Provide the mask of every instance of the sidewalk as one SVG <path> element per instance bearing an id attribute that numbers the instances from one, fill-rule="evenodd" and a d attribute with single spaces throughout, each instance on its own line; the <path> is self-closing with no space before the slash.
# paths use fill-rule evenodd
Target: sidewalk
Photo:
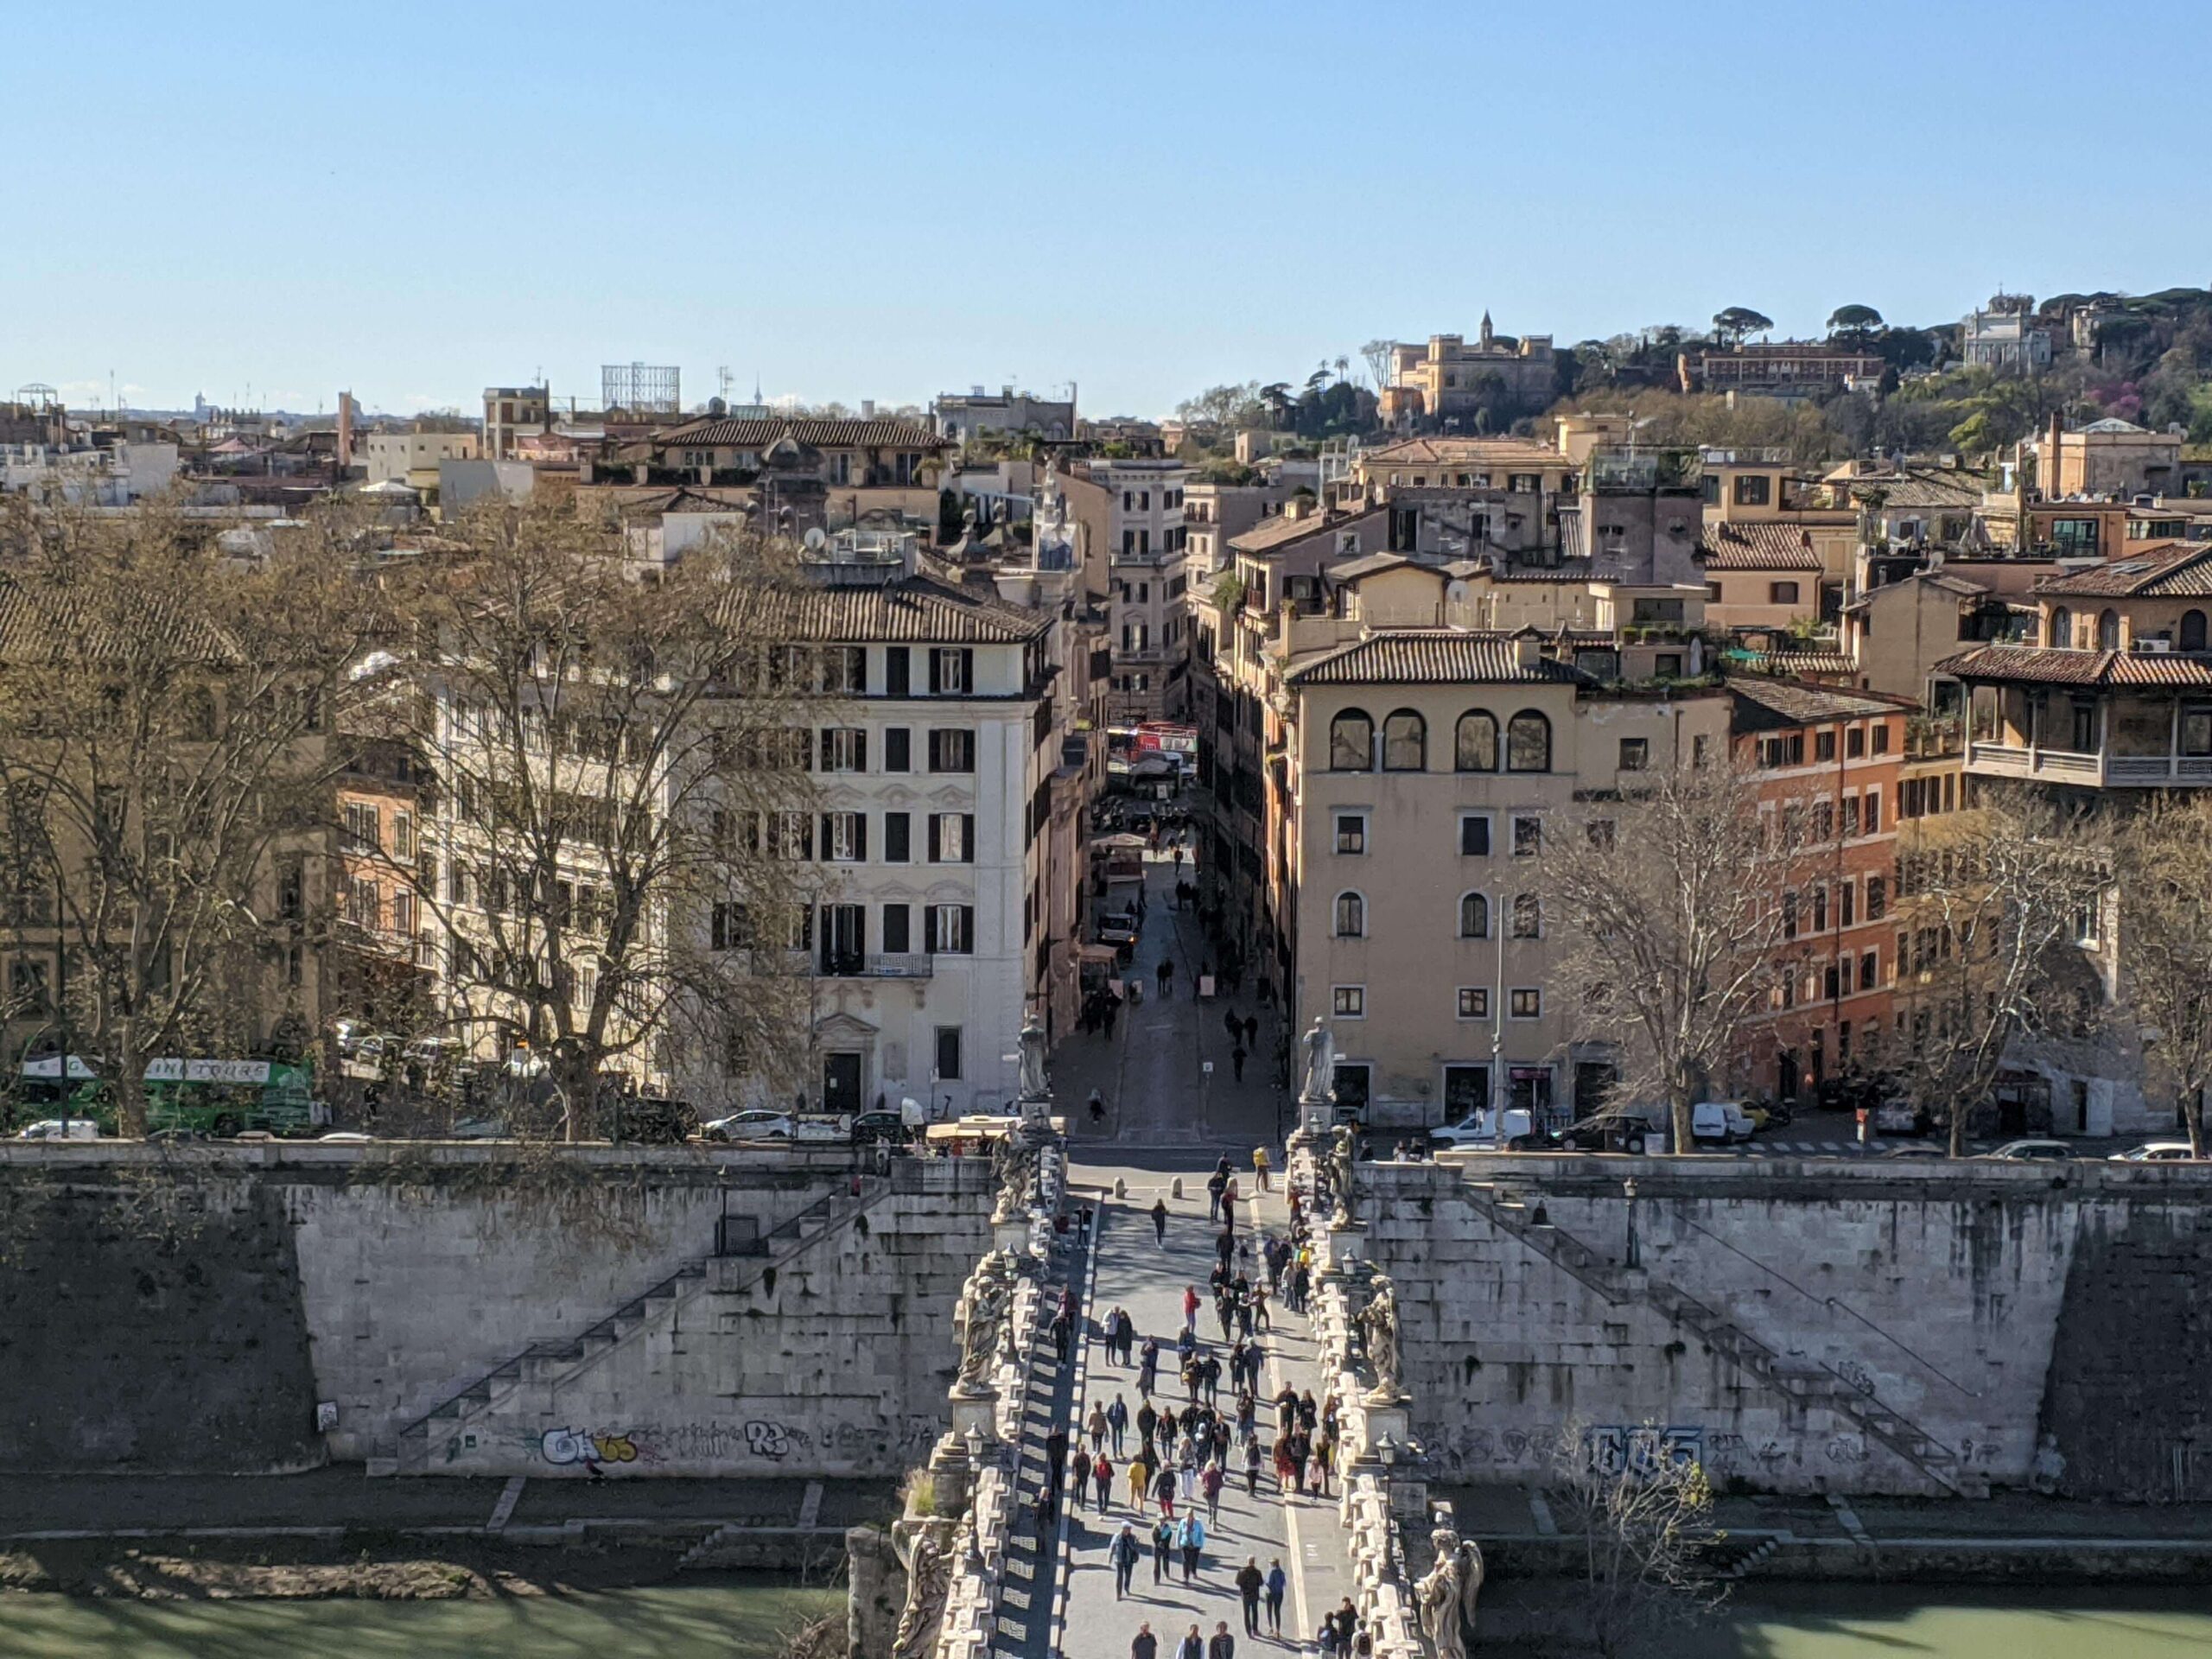
<path id="1" fill-rule="evenodd" d="M 1235 1463 L 1197 1575 L 1185 1586 L 1178 1562 L 1166 1580 L 1154 1585 L 1148 1539 L 1128 1600 L 1116 1603 L 1108 1548 L 1124 1519 L 1146 1523 L 1130 1507 L 1120 1473 L 1108 1510 L 1075 1512 L 1067 1529 L 1067 1584 L 1057 1651 L 1071 1659 L 1122 1659 L 1141 1622 L 1149 1622 L 1166 1656 L 1193 1622 L 1208 1638 L 1223 1620 L 1244 1648 L 1306 1649 L 1321 1616 L 1350 1591 L 1345 1548 L 1334 1500 L 1278 1494 L 1270 1459 L 1255 1497 L 1246 1496 L 1241 1465 Z M 1216 1231 L 1206 1221 L 1203 1176 L 1185 1181 L 1186 1198 L 1169 1201 L 1172 1216 L 1165 1249 L 1154 1243 L 1147 1211 L 1167 1185 L 1132 1186 L 1126 1201 L 1107 1205 L 1090 1302 L 1096 1320 L 1118 1305 L 1128 1309 L 1139 1333 L 1170 1341 L 1182 1328 L 1181 1300 L 1185 1285 L 1206 1286 Z M 1264 1573 L 1279 1558 L 1289 1576 L 1281 1640 L 1246 1637 L 1233 1577 L 1249 1556 Z M 1262 1376 L 1270 1393 L 1285 1382 L 1322 1394 L 1310 1332 L 1304 1319 L 1277 1310 L 1273 1332 L 1259 1338 L 1268 1357 Z M 1134 1416 L 1141 1402 L 1135 1369 L 1113 1364 L 1095 1344 L 1089 1352 L 1085 1393 L 1077 1414 L 1121 1395 Z M 1241 1219 L 1281 1231 L 1288 1218 L 1280 1192 L 1244 1203 Z M 1272 1414 L 1262 1409 L 1262 1445 L 1272 1449 Z M 1208 1308 L 1201 1313 L 1202 1338 L 1218 1334 Z"/>

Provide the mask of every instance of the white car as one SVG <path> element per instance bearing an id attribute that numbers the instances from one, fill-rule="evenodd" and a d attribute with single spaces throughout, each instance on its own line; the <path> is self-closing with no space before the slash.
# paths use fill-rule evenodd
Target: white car
<path id="1" fill-rule="evenodd" d="M 1503 1113 L 1503 1134 L 1495 1110 L 1479 1108 L 1457 1122 L 1431 1128 L 1427 1134 L 1433 1149 L 1497 1148 L 1507 1141 L 1532 1132 L 1531 1113 L 1522 1109 L 1507 1109 Z"/>
<path id="2" fill-rule="evenodd" d="M 1691 1110 L 1691 1126 L 1693 1140 L 1726 1143 L 1751 1140 L 1758 1126 L 1738 1101 L 1707 1101 L 1694 1103 Z"/>
<path id="3" fill-rule="evenodd" d="M 78 1117 L 67 1120 L 44 1120 L 31 1123 L 18 1132 L 15 1138 L 22 1141 L 88 1141 L 102 1138 L 97 1122 L 89 1118 Z"/>
<path id="4" fill-rule="evenodd" d="M 2133 1163 L 2157 1161 L 2183 1161 L 2194 1160 L 2195 1155 L 2188 1141 L 2150 1141 L 2126 1152 L 2111 1155 L 2108 1160 Z"/>
<path id="5" fill-rule="evenodd" d="M 772 1139 L 791 1140 L 797 1135 L 797 1124 L 791 1115 L 765 1109 L 742 1110 L 702 1124 L 701 1133 L 704 1139 L 720 1141 Z"/>

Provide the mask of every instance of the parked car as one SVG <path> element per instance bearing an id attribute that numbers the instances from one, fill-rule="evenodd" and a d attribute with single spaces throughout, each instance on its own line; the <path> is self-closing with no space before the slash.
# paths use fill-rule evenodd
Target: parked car
<path id="1" fill-rule="evenodd" d="M 35 1122 L 18 1131 L 15 1138 L 21 1141 L 89 1141 L 102 1139 L 98 1123 L 89 1117 L 74 1117 L 67 1120 L 52 1119 Z"/>
<path id="2" fill-rule="evenodd" d="M 797 1127 L 791 1115 L 765 1109 L 753 1109 L 737 1112 L 703 1124 L 700 1132 L 704 1139 L 720 1141 L 776 1139 L 789 1140 L 795 1137 Z"/>
<path id="3" fill-rule="evenodd" d="M 852 1121 L 850 1137 L 855 1144 L 873 1144 L 880 1141 L 897 1147 L 909 1145 L 915 1137 L 915 1130 L 907 1124 L 899 1112 L 888 1110 L 870 1110 L 857 1114 Z"/>
<path id="4" fill-rule="evenodd" d="M 2164 1141 L 2148 1142 L 2123 1153 L 2112 1154 L 2109 1160 L 2133 1163 L 2191 1160 L 2195 1155 L 2187 1141 Z"/>
<path id="5" fill-rule="evenodd" d="M 317 1138 L 321 1142 L 347 1144 L 367 1144 L 372 1142 L 375 1137 L 362 1131 L 329 1131 Z"/>
<path id="6" fill-rule="evenodd" d="M 1942 1159 L 1948 1156 L 1947 1148 L 1934 1145 L 1920 1144 L 1891 1147 L 1885 1149 L 1881 1155 L 1885 1158 L 1896 1160 Z"/>
<path id="7" fill-rule="evenodd" d="M 148 1143 L 173 1145 L 206 1142 L 212 1137 L 204 1130 L 192 1126 L 175 1125 L 149 1130 L 146 1137 Z"/>
<path id="8" fill-rule="evenodd" d="M 1991 1159 L 2015 1160 L 2072 1160 L 2075 1155 L 2075 1148 L 2067 1142 L 2055 1140 L 2031 1138 L 2010 1141 L 1993 1148 L 1983 1155 Z"/>
<path id="9" fill-rule="evenodd" d="M 482 1140 L 507 1138 L 509 1132 L 508 1125 L 503 1118 L 494 1116 L 475 1116 L 457 1120 L 451 1129 L 452 1138 L 459 1140 Z"/>
<path id="10" fill-rule="evenodd" d="M 1694 1140 L 1726 1143 L 1750 1140 L 1758 1128 L 1739 1101 L 1707 1101 L 1692 1104 L 1691 1128 Z"/>

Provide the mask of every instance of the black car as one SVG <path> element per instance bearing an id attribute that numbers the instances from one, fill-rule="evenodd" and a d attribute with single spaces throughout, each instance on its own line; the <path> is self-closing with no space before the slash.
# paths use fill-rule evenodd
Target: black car
<path id="1" fill-rule="evenodd" d="M 911 1144 L 915 1134 L 899 1112 L 887 1110 L 871 1110 L 857 1114 L 852 1122 L 850 1135 L 855 1144 L 864 1145 L 883 1142 L 898 1148 Z"/>

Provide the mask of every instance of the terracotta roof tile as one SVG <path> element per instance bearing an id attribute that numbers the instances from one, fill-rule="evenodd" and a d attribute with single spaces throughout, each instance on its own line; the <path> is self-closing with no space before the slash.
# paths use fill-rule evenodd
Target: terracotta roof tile
<path id="1" fill-rule="evenodd" d="M 1806 543 L 1806 531 L 1793 524 L 1721 524 L 1706 528 L 1700 550 L 1700 562 L 1710 570 L 1818 570 L 1823 568 L 1820 558 Z"/>
<path id="2" fill-rule="evenodd" d="M 1733 701 L 1732 728 L 1739 734 L 1834 721 L 1865 718 L 1914 709 L 1919 706 L 1910 698 L 1847 690 L 1787 678 L 1767 679 L 1755 676 L 1729 678 L 1726 684 Z"/>
<path id="3" fill-rule="evenodd" d="M 2038 595 L 2096 597 L 2212 597 L 2212 543 L 2169 542 L 2152 544 L 2127 556 L 2072 575 L 2044 578 L 2033 590 Z"/>
<path id="4" fill-rule="evenodd" d="M 1935 664 L 1931 671 L 1967 680 L 2089 687 L 2198 690 L 2212 689 L 2212 654 L 2073 650 L 2056 648 L 1989 645 L 1952 657 Z"/>
<path id="5" fill-rule="evenodd" d="M 1519 661 L 1515 634 L 1450 629 L 1383 630 L 1293 667 L 1284 677 L 1293 684 L 1494 683 L 1588 683 L 1590 677 L 1567 664 L 1545 658 L 1525 668 Z"/>
<path id="6" fill-rule="evenodd" d="M 936 450 L 952 447 L 926 426 L 897 419 L 834 419 L 800 417 L 762 420 L 708 416 L 652 433 L 649 442 L 655 449 L 689 446 L 734 448 L 765 451 L 786 435 L 813 448 L 866 447 L 906 447 Z"/>
<path id="7" fill-rule="evenodd" d="M 774 637 L 801 643 L 1020 644 L 1042 635 L 1052 626 L 1052 613 L 1029 611 L 928 576 L 916 575 L 880 586 L 808 588 L 753 595 L 739 602 Z"/>

